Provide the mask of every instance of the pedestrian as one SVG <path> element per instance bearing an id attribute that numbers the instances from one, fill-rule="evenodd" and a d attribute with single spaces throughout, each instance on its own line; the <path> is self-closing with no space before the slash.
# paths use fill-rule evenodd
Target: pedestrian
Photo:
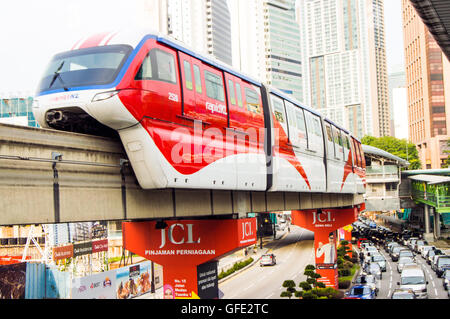
<path id="1" fill-rule="evenodd" d="M 364 259 L 364 255 L 362 251 L 359 253 L 359 257 L 360 263 L 362 266 Z"/>

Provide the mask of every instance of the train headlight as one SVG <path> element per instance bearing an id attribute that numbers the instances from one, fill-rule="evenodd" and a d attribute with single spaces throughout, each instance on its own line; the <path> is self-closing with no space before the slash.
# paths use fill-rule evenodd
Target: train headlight
<path id="1" fill-rule="evenodd" d="M 113 91 L 102 92 L 97 94 L 93 97 L 92 102 L 95 102 L 105 100 L 110 98 L 118 94 L 120 92 L 117 90 Z"/>

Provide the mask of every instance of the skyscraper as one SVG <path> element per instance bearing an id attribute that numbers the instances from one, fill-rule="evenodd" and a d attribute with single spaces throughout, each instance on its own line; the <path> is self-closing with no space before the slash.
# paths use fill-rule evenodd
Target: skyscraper
<path id="1" fill-rule="evenodd" d="M 173 37 L 187 44 L 193 48 L 202 52 L 210 54 L 219 60 L 230 65 L 232 64 L 231 32 L 230 13 L 228 8 L 227 1 L 219 0 L 167 0 L 168 34 Z"/>
<path id="2" fill-rule="evenodd" d="M 354 132 L 359 138 L 365 135 L 382 136 L 390 134 L 390 121 L 385 49 L 383 1 L 379 0 L 299 0 L 297 7 L 297 20 L 300 25 L 303 47 L 303 72 L 305 79 L 305 96 L 310 98 L 306 102 L 326 116 Z"/>
<path id="3" fill-rule="evenodd" d="M 232 17 L 234 49 L 233 53 L 234 65 L 242 71 L 256 77 L 301 101 L 304 102 L 301 51 L 301 40 L 299 28 L 295 16 L 295 0 L 229 0 L 232 13 Z"/>
<path id="4" fill-rule="evenodd" d="M 450 63 L 411 4 L 406 0 L 402 0 L 402 16 L 404 36 L 406 78 L 409 131 L 409 138 L 418 148 L 423 168 L 440 168 L 447 156 L 443 151 L 447 149 L 447 141 L 450 137 L 448 130 L 450 123 Z"/>

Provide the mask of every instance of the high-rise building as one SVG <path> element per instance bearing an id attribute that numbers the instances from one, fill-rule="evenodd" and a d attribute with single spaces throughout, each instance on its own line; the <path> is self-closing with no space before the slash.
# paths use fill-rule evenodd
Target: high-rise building
<path id="1" fill-rule="evenodd" d="M 171 36 L 204 53 L 210 54 L 219 60 L 230 65 L 232 64 L 231 31 L 230 14 L 227 1 L 219 0 L 167 0 L 167 6 L 168 28 L 167 33 Z"/>
<path id="2" fill-rule="evenodd" d="M 297 20 L 300 26 L 303 52 L 303 72 L 305 80 L 305 97 L 309 98 L 308 104 L 317 109 L 323 114 L 352 131 L 359 137 L 366 135 L 381 136 L 390 135 L 390 116 L 385 48 L 383 2 L 379 0 L 299 0 L 297 6 Z"/>
<path id="3" fill-rule="evenodd" d="M 243 72 L 256 77 L 301 101 L 304 102 L 302 69 L 301 42 L 299 27 L 296 21 L 295 0 L 229 0 L 230 8 L 232 12 L 233 52 L 234 66 L 238 68 Z"/>
<path id="4" fill-rule="evenodd" d="M 433 168 L 440 168 L 448 155 L 443 151 L 447 149 L 447 141 L 450 137 L 449 131 L 450 119 L 450 63 L 421 19 L 414 8 L 408 0 L 402 0 L 402 15 L 404 39 L 406 76 L 409 133 L 409 138 L 411 142 L 415 143 L 419 151 L 419 156 L 424 169 Z"/>
<path id="5" fill-rule="evenodd" d="M 391 107 L 391 135 L 401 139 L 408 139 L 408 126 L 407 121 L 404 120 L 407 118 L 406 87 L 405 80 L 405 72 L 396 72 L 389 74 L 389 103 Z"/>

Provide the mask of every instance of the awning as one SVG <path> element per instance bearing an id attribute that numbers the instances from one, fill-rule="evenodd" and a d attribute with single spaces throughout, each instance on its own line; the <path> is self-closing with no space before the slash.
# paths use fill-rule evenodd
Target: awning
<path id="1" fill-rule="evenodd" d="M 420 174 L 418 175 L 408 176 L 408 178 L 414 180 L 424 182 L 431 185 L 432 184 L 436 184 L 449 183 L 450 181 L 450 177 L 448 176 L 432 175 Z"/>

